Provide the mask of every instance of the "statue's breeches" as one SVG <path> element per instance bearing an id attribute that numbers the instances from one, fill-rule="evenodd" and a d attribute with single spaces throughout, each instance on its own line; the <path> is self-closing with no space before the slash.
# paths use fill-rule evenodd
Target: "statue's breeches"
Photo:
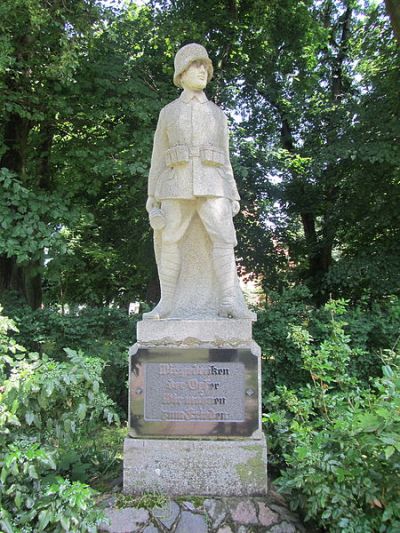
<path id="1" fill-rule="evenodd" d="M 186 232 L 193 216 L 197 212 L 213 244 L 218 246 L 237 246 L 236 235 L 233 223 L 231 201 L 225 198 L 219 197 L 207 197 L 203 198 L 196 198 L 192 200 L 172 199 L 163 200 L 161 206 L 162 211 L 165 218 L 165 226 L 162 232 L 162 243 L 175 243 L 180 241 Z"/>

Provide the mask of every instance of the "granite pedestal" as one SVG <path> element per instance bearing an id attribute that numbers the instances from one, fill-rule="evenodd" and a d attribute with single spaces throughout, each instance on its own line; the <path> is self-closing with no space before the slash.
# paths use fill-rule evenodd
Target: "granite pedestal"
<path id="1" fill-rule="evenodd" d="M 229 496 L 260 495 L 267 493 L 267 451 L 265 439 L 261 429 L 261 356 L 259 347 L 252 339 L 252 322 L 246 319 L 183 320 L 177 319 L 139 321 L 137 329 L 137 343 L 130 349 L 129 408 L 129 435 L 124 444 L 124 491 L 128 493 L 141 493 L 147 491 L 161 491 L 173 496 L 186 495 Z"/>

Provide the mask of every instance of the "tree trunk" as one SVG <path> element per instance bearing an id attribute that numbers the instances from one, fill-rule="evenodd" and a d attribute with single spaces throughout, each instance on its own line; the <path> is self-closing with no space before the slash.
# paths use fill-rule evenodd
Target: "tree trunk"
<path id="1" fill-rule="evenodd" d="M 42 294 L 41 277 L 38 271 L 40 264 L 38 261 L 26 266 L 17 265 L 15 257 L 9 258 L 3 255 L 0 258 L 0 297 L 10 291 L 14 291 L 25 300 L 28 305 L 35 309 L 40 308 L 42 301 Z"/>
<path id="2" fill-rule="evenodd" d="M 28 265 L 18 265 L 15 257 L 8 257 L 5 255 L 0 255 L 0 296 L 9 291 L 14 291 L 20 295 L 33 309 L 40 307 L 42 300 L 42 296 L 41 277 L 39 272 L 40 262 L 36 261 Z M 18 115 L 12 113 L 9 117 L 4 129 L 4 144 L 8 147 L 0 161 L 0 168 L 6 168 L 20 176 L 24 176 L 25 164 L 25 157 L 28 138 L 32 125 L 28 120 L 22 118 Z"/>
<path id="3" fill-rule="evenodd" d="M 394 34 L 399 44 L 400 44 L 400 4 L 399 0 L 385 0 L 386 8 L 390 18 Z"/>
<path id="4" fill-rule="evenodd" d="M 315 216 L 313 212 L 302 210 L 300 213 L 304 234 L 307 246 L 308 270 L 308 283 L 313 295 L 313 299 L 318 306 L 326 302 L 326 296 L 322 288 L 324 278 L 328 272 L 332 261 L 332 241 L 319 238 L 317 232 L 316 227 Z M 290 124 L 287 117 L 278 106 L 276 106 L 281 118 L 281 145 L 290 153 L 295 154 L 296 152 L 294 141 Z M 306 193 L 303 187 L 303 197 L 299 200 L 303 204 L 303 199 Z"/>

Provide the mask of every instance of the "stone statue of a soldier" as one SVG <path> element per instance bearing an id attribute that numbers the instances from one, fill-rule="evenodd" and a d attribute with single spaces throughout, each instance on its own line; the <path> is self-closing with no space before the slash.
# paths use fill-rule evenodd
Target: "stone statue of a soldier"
<path id="1" fill-rule="evenodd" d="M 204 47 L 193 43 L 182 47 L 175 56 L 174 85 L 184 89 L 180 96 L 161 110 L 156 131 L 148 183 L 148 198 L 146 206 L 154 232 L 156 257 L 161 289 L 161 300 L 151 312 L 144 314 L 144 319 L 179 317 L 179 308 L 189 308 L 183 316 L 195 318 L 209 314 L 229 318 L 252 318 L 245 304 L 238 283 L 234 252 L 237 242 L 232 218 L 238 213 L 240 200 L 230 163 L 227 120 L 222 110 L 209 100 L 203 91 L 213 74 L 213 66 Z M 201 293 L 209 292 L 208 301 L 201 302 Z M 194 274 L 184 273 L 193 267 Z M 196 292 L 196 285 L 204 287 Z"/>

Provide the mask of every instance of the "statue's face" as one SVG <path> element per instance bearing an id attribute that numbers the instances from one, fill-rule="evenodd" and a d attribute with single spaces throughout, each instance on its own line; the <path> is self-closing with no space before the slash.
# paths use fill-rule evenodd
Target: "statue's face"
<path id="1" fill-rule="evenodd" d="M 202 90 L 206 87 L 208 79 L 208 73 L 206 65 L 201 61 L 193 61 L 190 65 L 181 75 L 181 84 L 183 88 L 189 90 L 198 91 Z"/>

